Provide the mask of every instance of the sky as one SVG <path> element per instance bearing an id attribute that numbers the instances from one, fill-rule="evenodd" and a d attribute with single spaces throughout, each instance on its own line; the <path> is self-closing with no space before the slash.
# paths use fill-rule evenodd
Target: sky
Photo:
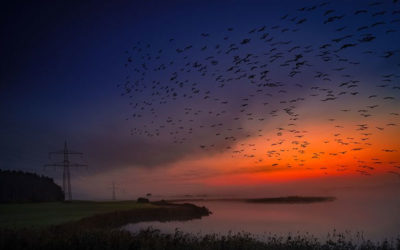
<path id="1" fill-rule="evenodd" d="M 151 192 L 155 196 L 176 195 L 242 196 L 267 195 L 320 194 L 341 195 L 344 189 L 370 190 L 374 188 L 394 191 L 400 188 L 400 114 L 400 4 L 396 1 L 209 1 L 150 1 L 93 2 L 41 1 L 33 3 L 10 3 L 1 10 L 1 36 L 0 109 L 0 168 L 33 172 L 50 176 L 61 185 L 62 169 L 44 168 L 44 164 L 60 160 L 48 158 L 48 152 L 62 149 L 65 139 L 71 149 L 85 153 L 82 158 L 76 157 L 72 161 L 89 164 L 88 168 L 72 169 L 73 196 L 79 198 L 110 199 L 112 182 L 116 182 L 119 197 L 129 199 Z"/>

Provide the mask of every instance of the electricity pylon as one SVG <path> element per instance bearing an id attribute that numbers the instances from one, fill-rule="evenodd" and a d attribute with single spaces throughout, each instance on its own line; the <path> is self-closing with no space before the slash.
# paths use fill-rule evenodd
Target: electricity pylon
<path id="1" fill-rule="evenodd" d="M 115 182 L 113 180 L 111 188 L 112 190 L 112 200 L 115 201 L 116 199 L 116 190 L 119 188 L 115 186 Z"/>
<path id="2" fill-rule="evenodd" d="M 78 152 L 70 151 L 67 146 L 67 142 L 65 141 L 63 150 L 52 152 L 49 153 L 49 159 L 51 159 L 51 156 L 55 154 L 62 155 L 64 155 L 64 159 L 63 162 L 54 163 L 50 164 L 46 164 L 43 166 L 48 167 L 63 167 L 63 188 L 64 194 L 66 199 L 70 201 L 72 200 L 72 196 L 70 178 L 70 167 L 86 167 L 89 165 L 85 164 L 76 164 L 78 163 L 71 164 L 69 160 L 69 155 L 83 155 L 83 153 Z"/>

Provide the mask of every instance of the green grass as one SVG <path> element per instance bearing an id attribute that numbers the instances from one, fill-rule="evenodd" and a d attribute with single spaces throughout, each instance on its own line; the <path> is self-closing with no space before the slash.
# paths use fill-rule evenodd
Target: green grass
<path id="1" fill-rule="evenodd" d="M 158 207 L 151 204 L 137 203 L 134 201 L 106 202 L 82 201 L 75 201 L 71 202 L 59 202 L 37 203 L 7 204 L 0 204 L 0 228 L 12 228 L 35 227 L 40 228 L 52 225 L 56 225 L 72 221 L 76 221 L 83 218 L 97 214 L 107 213 L 115 211 L 120 211 L 141 208 L 153 208 Z"/>

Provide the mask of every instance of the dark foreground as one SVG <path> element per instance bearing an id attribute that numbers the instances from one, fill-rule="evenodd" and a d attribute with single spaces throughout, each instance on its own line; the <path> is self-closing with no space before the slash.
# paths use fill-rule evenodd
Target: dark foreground
<path id="1" fill-rule="evenodd" d="M 79 249 L 155 249 L 165 250 L 172 249 L 206 250 L 211 249 L 339 249 L 400 249 L 400 236 L 397 240 L 374 243 L 359 237 L 355 239 L 349 239 L 341 234 L 333 234 L 323 243 L 310 235 L 291 237 L 281 237 L 270 235 L 261 241 L 249 234 L 244 233 L 225 235 L 210 234 L 204 236 L 188 234 L 177 231 L 173 234 L 164 234 L 157 230 L 149 229 L 134 234 L 120 229 L 125 224 L 147 221 L 164 221 L 197 219 L 210 214 L 208 208 L 187 204 L 172 204 L 164 202 L 148 204 L 152 207 L 135 207 L 135 209 L 114 211 L 114 212 L 98 214 L 75 221 L 70 221 L 66 223 L 46 227 L 4 228 L 0 229 L 0 249 L 33 249 L 64 249 L 68 250 Z"/>
<path id="2" fill-rule="evenodd" d="M 132 234 L 126 231 L 109 229 L 79 229 L 72 231 L 59 230 L 59 228 L 50 228 L 43 230 L 3 230 L 0 235 L 0 249 L 46 249 L 50 250 L 57 249 L 64 250 L 81 249 L 102 249 L 106 250 L 133 249 L 158 249 L 162 250 L 177 249 L 187 250 L 230 249 L 323 249 L 331 250 L 336 249 L 400 249 L 400 238 L 395 242 L 389 242 L 373 243 L 365 240 L 357 243 L 340 235 L 333 236 L 325 242 L 321 242 L 309 236 L 287 237 L 279 237 L 271 236 L 267 238 L 265 242 L 258 241 L 250 235 L 244 233 L 232 235 L 222 236 L 213 234 L 204 236 L 198 236 L 187 234 L 177 231 L 173 234 L 163 234 L 156 230 L 145 230 L 135 234 Z"/>

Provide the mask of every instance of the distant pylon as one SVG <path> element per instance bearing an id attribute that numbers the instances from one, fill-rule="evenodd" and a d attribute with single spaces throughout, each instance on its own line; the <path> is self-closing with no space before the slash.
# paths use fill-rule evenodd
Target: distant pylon
<path id="1" fill-rule="evenodd" d="M 116 187 L 115 183 L 113 180 L 111 188 L 112 190 L 112 199 L 114 202 L 117 198 L 116 197 L 116 189 L 117 191 L 118 187 Z"/>
<path id="2" fill-rule="evenodd" d="M 83 164 L 71 164 L 69 160 L 69 155 L 83 155 L 83 153 L 71 151 L 69 149 L 68 151 L 67 142 L 65 141 L 63 150 L 52 152 L 49 153 L 49 158 L 51 159 L 52 154 L 60 154 L 64 155 L 64 159 L 63 162 L 48 164 L 43 165 L 46 167 L 63 167 L 63 188 L 64 194 L 66 199 L 70 201 L 72 200 L 72 195 L 70 179 L 70 167 L 86 167 L 89 165 Z"/>
<path id="3" fill-rule="evenodd" d="M 112 185 L 113 183 L 112 187 L 113 191 L 112 192 L 112 197 L 115 202 L 116 198 L 115 187 L 115 183 L 113 181 Z"/>

